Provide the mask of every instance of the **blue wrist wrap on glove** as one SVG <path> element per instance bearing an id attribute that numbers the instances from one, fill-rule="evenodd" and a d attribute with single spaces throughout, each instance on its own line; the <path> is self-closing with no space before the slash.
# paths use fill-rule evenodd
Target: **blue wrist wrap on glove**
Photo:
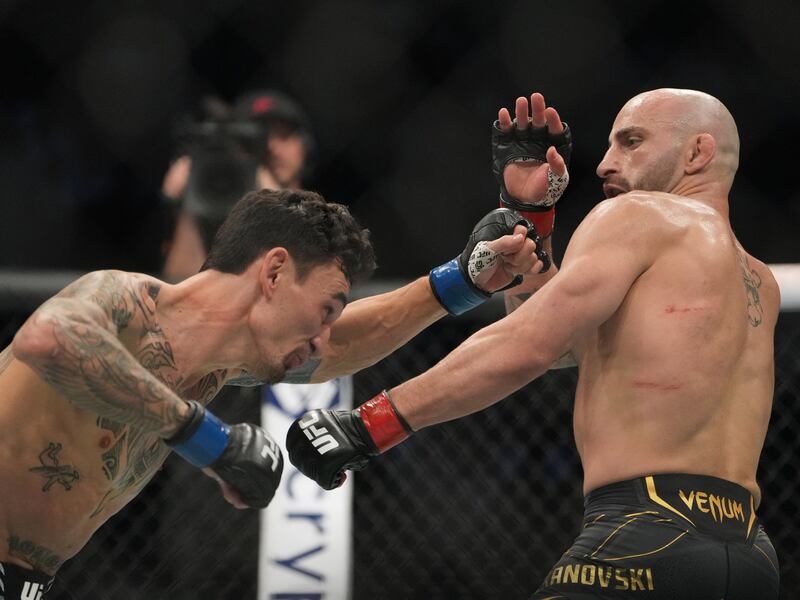
<path id="1" fill-rule="evenodd" d="M 185 442 L 171 446 L 173 450 L 189 462 L 199 468 L 205 468 L 217 460 L 226 448 L 228 442 L 230 427 L 210 412 L 205 411 L 202 420 L 194 433 Z"/>
<path id="2" fill-rule="evenodd" d="M 467 281 L 467 276 L 460 270 L 458 258 L 454 258 L 450 261 L 431 270 L 429 279 L 433 292 L 437 299 L 450 314 L 459 315 L 481 304 L 490 298 L 490 294 L 480 290 L 473 284 Z"/>

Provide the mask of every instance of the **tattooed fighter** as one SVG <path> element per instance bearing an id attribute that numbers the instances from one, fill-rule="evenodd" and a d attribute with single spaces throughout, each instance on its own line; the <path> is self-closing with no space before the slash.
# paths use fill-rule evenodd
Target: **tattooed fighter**
<path id="1" fill-rule="evenodd" d="M 267 506 L 279 482 L 283 465 L 280 450 L 261 428 L 248 424 L 225 425 L 204 407 L 224 384 L 248 385 L 260 382 L 315 381 L 352 372 L 377 361 L 444 314 L 464 312 L 530 269 L 542 269 L 527 224 L 511 211 L 491 211 L 477 226 L 461 256 L 402 288 L 353 303 L 341 320 L 352 281 L 372 273 L 375 258 L 367 234 L 344 208 L 307 191 L 264 191 L 248 194 L 236 205 L 216 236 L 203 271 L 177 285 L 168 285 L 146 275 L 112 271 L 89 273 L 43 304 L 19 330 L 12 344 L 0 354 L 0 596 L 7 600 L 34 597 L 48 588 L 58 567 L 81 549 L 96 529 L 141 491 L 172 450 L 219 481 L 226 500 L 238 508 Z"/>
<path id="2" fill-rule="evenodd" d="M 778 598 L 779 574 L 776 553 L 755 512 L 761 497 L 756 472 L 770 417 L 774 383 L 773 341 L 780 293 L 768 266 L 746 253 L 730 226 L 728 196 L 738 166 L 739 138 L 733 116 L 717 98 L 691 90 L 660 89 L 640 94 L 624 104 L 613 125 L 606 154 L 597 168 L 606 197 L 580 224 L 569 243 L 560 270 L 533 277 L 511 296 L 509 316 L 480 330 L 429 371 L 368 401 L 354 412 L 313 410 L 293 423 L 286 438 L 290 461 L 326 489 L 338 485 L 346 468 L 363 468 L 368 460 L 422 428 L 483 409 L 560 363 L 571 360 L 580 369 L 574 407 L 574 433 L 584 472 L 585 513 L 582 532 L 548 573 L 532 599 L 750 600 Z M 524 142 L 531 122 L 536 129 L 561 125 L 554 111 L 535 93 L 530 117 L 527 98 L 517 99 L 515 120 L 502 108 L 498 125 L 513 145 Z M 538 165 L 503 161 L 499 169 L 508 194 L 527 203 L 538 199 L 529 193 Z M 328 429 L 340 446 L 321 456 L 302 433 L 311 425 Z M 506 152 L 495 142 L 495 157 Z"/>

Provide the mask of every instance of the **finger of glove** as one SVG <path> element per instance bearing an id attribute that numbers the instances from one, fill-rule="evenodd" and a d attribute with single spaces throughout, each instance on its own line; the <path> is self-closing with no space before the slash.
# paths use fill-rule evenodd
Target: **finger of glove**
<path id="1" fill-rule="evenodd" d="M 231 487 L 231 491 L 236 493 L 241 500 L 247 507 L 256 508 L 265 508 L 271 501 L 276 491 L 280 478 L 275 479 L 263 477 L 263 471 L 238 465 L 217 466 L 219 476 Z"/>
<path id="2" fill-rule="evenodd" d="M 528 127 L 529 123 L 528 102 L 525 97 L 517 97 L 515 104 L 515 123 L 517 131 L 525 131 Z"/>
<path id="3" fill-rule="evenodd" d="M 563 130 L 559 133 L 548 133 L 547 140 L 548 145 L 555 146 L 558 151 L 562 156 L 567 164 L 569 164 L 572 150 L 572 136 L 568 125 L 562 121 L 561 123 Z"/>
<path id="4" fill-rule="evenodd" d="M 513 254 L 519 252 L 523 247 L 526 237 L 527 230 L 523 226 L 519 225 L 515 227 L 515 234 L 500 236 L 502 237 L 486 243 L 485 248 L 491 252 L 499 254 Z"/>
<path id="5" fill-rule="evenodd" d="M 347 478 L 347 470 L 351 470 L 355 471 L 365 469 L 369 462 L 369 458 L 364 456 L 358 456 L 342 466 L 334 473 L 330 476 L 326 482 L 322 482 L 318 481 L 318 484 L 326 490 L 331 490 L 343 485 Z"/>
<path id="6" fill-rule="evenodd" d="M 244 501 L 238 491 L 232 486 L 226 482 L 210 468 L 202 469 L 203 473 L 217 481 L 221 489 L 224 499 L 233 506 L 238 509 L 245 509 L 249 507 Z"/>
<path id="7" fill-rule="evenodd" d="M 547 162 L 553 173 L 561 177 L 567 172 L 567 168 L 565 160 L 558 152 L 555 146 L 550 146 L 547 151 L 546 156 Z"/>
<path id="8" fill-rule="evenodd" d="M 499 255 L 502 267 L 511 276 L 529 271 L 537 259 L 537 245 L 531 238 L 524 238 L 524 240 L 517 250 L 504 253 Z"/>
<path id="9" fill-rule="evenodd" d="M 560 134 L 564 131 L 564 127 L 557 110 L 552 107 L 547 107 L 544 112 L 544 116 L 549 133 L 555 135 Z"/>
<path id="10" fill-rule="evenodd" d="M 498 125 L 500 130 L 504 133 L 508 133 L 512 126 L 513 125 L 511 116 L 507 108 L 504 107 L 499 110 L 498 115 Z"/>
<path id="11" fill-rule="evenodd" d="M 531 121 L 534 127 L 540 128 L 546 126 L 546 105 L 545 100 L 542 94 L 537 92 L 532 94 L 530 99 L 531 117 Z"/>

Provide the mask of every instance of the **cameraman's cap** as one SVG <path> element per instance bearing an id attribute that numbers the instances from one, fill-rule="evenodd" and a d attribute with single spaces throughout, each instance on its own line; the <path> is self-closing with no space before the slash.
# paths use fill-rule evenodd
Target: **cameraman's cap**
<path id="1" fill-rule="evenodd" d="M 263 90 L 246 93 L 236 100 L 232 113 L 233 118 L 242 120 L 257 119 L 266 121 L 277 120 L 294 126 L 300 130 L 306 132 L 310 131 L 310 123 L 304 112 L 296 102 L 284 93 L 271 90 Z"/>

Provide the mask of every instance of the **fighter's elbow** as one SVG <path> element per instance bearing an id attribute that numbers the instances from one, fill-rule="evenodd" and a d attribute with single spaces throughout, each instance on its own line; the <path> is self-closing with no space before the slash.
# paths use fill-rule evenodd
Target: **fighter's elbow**
<path id="1" fill-rule="evenodd" d="M 523 351 L 508 354 L 501 360 L 503 376 L 510 381 L 514 381 L 520 387 L 535 379 L 547 371 L 552 362 L 549 358 L 549 354 L 544 349 L 532 348 L 527 348 Z"/>

